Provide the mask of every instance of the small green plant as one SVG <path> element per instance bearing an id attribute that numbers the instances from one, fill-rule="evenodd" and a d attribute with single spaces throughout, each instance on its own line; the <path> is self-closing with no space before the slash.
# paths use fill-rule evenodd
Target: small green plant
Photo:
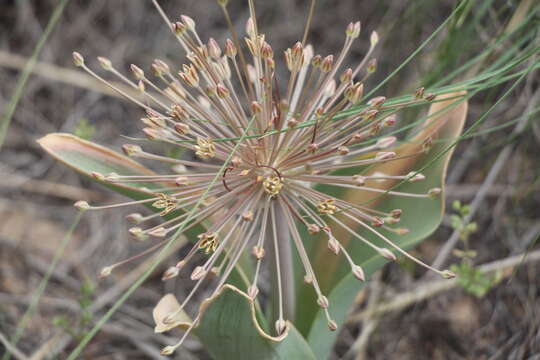
<path id="1" fill-rule="evenodd" d="M 478 227 L 475 222 L 468 222 L 467 218 L 470 213 L 470 206 L 466 204 L 462 204 L 458 199 L 452 203 L 452 208 L 458 213 L 451 215 L 451 226 L 456 230 L 460 232 L 460 239 L 464 248 L 454 250 L 454 255 L 461 259 L 461 263 L 452 265 L 451 269 L 458 277 L 458 283 L 466 292 L 479 298 L 483 297 L 498 281 L 497 276 L 490 276 L 483 273 L 474 266 L 474 260 L 477 256 L 477 252 L 471 249 L 469 242 L 470 236 L 476 232 Z"/>
<path id="2" fill-rule="evenodd" d="M 89 308 L 93 302 L 93 298 L 95 291 L 95 285 L 89 281 L 85 281 L 80 288 L 80 293 L 78 299 L 78 303 L 80 307 L 79 315 L 74 322 L 71 322 L 68 316 L 64 315 L 55 316 L 52 321 L 53 325 L 61 329 L 79 341 L 86 336 L 89 327 L 93 321 L 93 315 Z"/>
<path id="3" fill-rule="evenodd" d="M 91 125 L 86 118 L 82 118 L 77 124 L 74 131 L 74 134 L 79 137 L 85 140 L 91 140 L 93 137 L 95 133 L 95 126 Z"/>

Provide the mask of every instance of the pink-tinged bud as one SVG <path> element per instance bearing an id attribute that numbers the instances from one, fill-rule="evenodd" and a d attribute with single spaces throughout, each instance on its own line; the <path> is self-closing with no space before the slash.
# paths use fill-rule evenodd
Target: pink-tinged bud
<path id="1" fill-rule="evenodd" d="M 263 247 L 258 246 L 254 246 L 252 250 L 252 253 L 254 257 L 258 260 L 259 260 L 263 259 L 265 255 L 265 251 Z"/>
<path id="2" fill-rule="evenodd" d="M 254 217 L 253 211 L 249 210 L 242 212 L 242 219 L 245 221 L 252 221 Z"/>
<path id="3" fill-rule="evenodd" d="M 160 352 L 161 355 L 166 356 L 171 355 L 175 352 L 176 348 L 175 346 L 169 346 L 171 345 L 164 347 Z"/>
<path id="4" fill-rule="evenodd" d="M 350 149 L 348 147 L 344 146 L 339 146 L 337 150 L 340 155 L 346 155 L 350 153 Z"/>
<path id="5" fill-rule="evenodd" d="M 179 269 L 176 267 L 170 267 L 163 273 L 162 277 L 162 281 L 165 281 L 171 279 L 175 277 L 179 274 Z"/>
<path id="6" fill-rule="evenodd" d="M 344 95 L 347 100 L 353 104 L 357 104 L 361 99 L 363 95 L 363 84 L 361 83 L 355 83 L 350 86 L 345 90 Z"/>
<path id="7" fill-rule="evenodd" d="M 354 32 L 355 24 L 351 22 L 352 23 L 349 23 L 347 27 L 345 32 L 347 37 L 352 37 L 352 36 Z"/>
<path id="8" fill-rule="evenodd" d="M 414 95 L 416 99 L 420 99 L 424 98 L 425 88 L 423 87 L 421 87 L 416 90 Z"/>
<path id="9" fill-rule="evenodd" d="M 207 272 L 202 266 L 197 266 L 193 271 L 190 277 L 192 279 L 190 280 L 196 281 L 201 279 L 206 276 Z"/>
<path id="10" fill-rule="evenodd" d="M 91 176 L 97 180 L 102 181 L 106 181 L 106 179 L 104 175 L 98 172 L 94 171 L 92 171 L 91 174 Z"/>
<path id="11" fill-rule="evenodd" d="M 408 181 L 410 182 L 414 182 L 421 181 L 425 180 L 425 175 L 424 175 L 420 173 L 411 172 L 406 176 L 409 177 Z"/>
<path id="12" fill-rule="evenodd" d="M 161 238 L 166 236 L 167 235 L 167 231 L 166 228 L 162 227 L 159 227 L 155 229 L 149 232 L 148 231 L 148 235 L 155 237 L 159 237 Z"/>
<path id="13" fill-rule="evenodd" d="M 143 81 L 141 80 L 139 80 L 137 84 L 138 90 L 142 93 L 146 92 L 145 91 L 145 85 Z"/>
<path id="14" fill-rule="evenodd" d="M 374 73 L 377 69 L 377 61 L 374 57 L 373 59 L 370 59 L 367 65 L 367 67 L 366 69 L 368 74 L 370 74 Z"/>
<path id="15" fill-rule="evenodd" d="M 320 295 L 317 300 L 317 304 L 322 308 L 324 309 L 328 308 L 329 304 L 329 302 L 326 296 L 322 295 Z"/>
<path id="16" fill-rule="evenodd" d="M 143 220 L 143 216 L 139 213 L 133 213 L 126 216 L 126 220 L 132 224 L 138 224 L 142 222 Z"/>
<path id="17" fill-rule="evenodd" d="M 355 185 L 360 186 L 361 186 L 365 185 L 366 177 L 361 175 L 354 175 L 353 178 Z"/>
<path id="18" fill-rule="evenodd" d="M 353 70 L 351 68 L 347 68 L 341 75 L 340 78 L 340 82 L 343 83 L 348 83 L 352 81 Z"/>
<path id="19" fill-rule="evenodd" d="M 386 118 L 383 120 L 383 124 L 381 124 L 385 127 L 393 126 L 396 123 L 397 119 L 396 115 L 395 114 L 391 114 L 393 115 L 390 115 Z"/>
<path id="20" fill-rule="evenodd" d="M 176 132 L 182 135 L 186 135 L 190 133 L 190 129 L 189 125 L 182 123 L 178 122 L 174 124 L 174 128 Z"/>
<path id="21" fill-rule="evenodd" d="M 338 241 L 334 237 L 330 237 L 328 241 L 328 246 L 329 250 L 333 252 L 336 255 L 338 255 L 340 250 L 340 245 Z"/>
<path id="22" fill-rule="evenodd" d="M 296 59 L 302 56 L 303 54 L 303 46 L 301 42 L 296 42 L 294 46 L 292 47 L 291 52 L 292 56 Z"/>
<path id="23" fill-rule="evenodd" d="M 355 277 L 359 280 L 361 281 L 365 281 L 365 275 L 363 270 L 360 266 L 356 265 L 355 264 L 352 268 L 352 272 Z"/>
<path id="24" fill-rule="evenodd" d="M 89 206 L 88 202 L 80 200 L 80 201 L 75 202 L 74 207 L 78 208 L 77 209 L 82 211 L 90 209 L 90 204 Z"/>
<path id="25" fill-rule="evenodd" d="M 104 278 L 110 276 L 114 268 L 113 266 L 108 266 L 103 268 L 102 268 L 101 272 L 100 270 L 99 278 Z"/>
<path id="26" fill-rule="evenodd" d="M 373 217 L 371 224 L 374 227 L 380 227 L 384 225 L 384 221 L 380 218 L 375 216 L 376 217 Z"/>
<path id="27" fill-rule="evenodd" d="M 307 228 L 308 232 L 312 235 L 316 234 L 320 232 L 320 227 L 318 225 L 314 224 L 308 224 Z"/>
<path id="28" fill-rule="evenodd" d="M 375 108 L 379 108 L 385 103 L 386 99 L 386 97 L 382 96 L 378 96 L 380 97 L 376 97 L 368 101 L 368 105 Z"/>
<path id="29" fill-rule="evenodd" d="M 83 56 L 79 53 L 78 52 L 74 52 L 72 53 L 74 65 L 78 67 L 80 67 L 84 65 L 84 60 Z"/>
<path id="30" fill-rule="evenodd" d="M 233 156 L 230 163 L 235 168 L 239 167 L 242 163 L 243 162 L 241 158 L 237 156 Z"/>
<path id="31" fill-rule="evenodd" d="M 377 148 L 381 149 L 385 149 L 391 146 L 396 142 L 397 138 L 393 136 L 389 136 L 389 137 L 380 138 L 377 142 L 376 144 Z"/>
<path id="32" fill-rule="evenodd" d="M 370 39 L 370 43 L 372 47 L 376 46 L 377 42 L 378 44 L 379 38 L 377 32 L 373 31 L 371 34 Z"/>
<path id="33" fill-rule="evenodd" d="M 281 335 L 286 331 L 287 327 L 287 322 L 282 319 L 276 320 L 275 327 L 278 335 Z"/>
<path id="34" fill-rule="evenodd" d="M 361 29 L 361 23 L 362 22 L 358 21 L 354 24 L 354 31 L 352 35 L 352 38 L 356 38 L 360 35 Z"/>
<path id="35" fill-rule="evenodd" d="M 375 119 L 379 112 L 379 111 L 375 109 L 371 109 L 364 112 L 363 115 L 366 120 L 371 120 Z M 378 128 L 379 130 L 381 126 L 380 123 L 373 124 Z"/>
<path id="36" fill-rule="evenodd" d="M 255 299 L 259 292 L 258 286 L 252 285 L 248 287 L 248 294 L 250 298 Z"/>
<path id="37" fill-rule="evenodd" d="M 221 57 L 222 52 L 220 47 L 216 40 L 212 38 L 210 38 L 208 42 L 208 52 L 211 57 L 217 60 L 218 59 Z"/>
<path id="38" fill-rule="evenodd" d="M 229 39 L 227 39 L 226 42 L 225 51 L 225 55 L 230 58 L 232 58 L 236 57 L 237 53 L 237 49 L 233 42 Z"/>
<path id="39" fill-rule="evenodd" d="M 307 284 L 311 284 L 313 281 L 313 277 L 311 275 L 307 274 L 304 277 L 304 282 Z"/>
<path id="40" fill-rule="evenodd" d="M 216 88 L 216 92 L 218 96 L 219 97 L 223 99 L 229 97 L 230 93 L 230 92 L 227 88 L 220 84 L 218 84 Z"/>
<path id="41" fill-rule="evenodd" d="M 266 58 L 265 60 L 268 68 L 271 70 L 274 70 L 275 68 L 275 61 L 271 58 Z"/>
<path id="42" fill-rule="evenodd" d="M 329 55 L 322 61 L 321 66 L 321 72 L 325 73 L 329 73 L 333 68 L 334 62 L 334 57 L 333 55 Z"/>
<path id="43" fill-rule="evenodd" d="M 185 261 L 187 260 L 181 260 L 174 266 L 180 270 L 185 266 L 187 262 Z"/>
<path id="44" fill-rule="evenodd" d="M 375 155 L 375 159 L 381 161 L 388 160 L 393 158 L 397 155 L 396 154 L 395 152 L 379 152 Z"/>
<path id="45" fill-rule="evenodd" d="M 335 331 L 339 328 L 338 327 L 337 323 L 333 320 L 329 320 L 328 323 L 328 327 L 330 331 Z"/>
<path id="46" fill-rule="evenodd" d="M 449 270 L 445 270 L 441 272 L 441 276 L 446 279 L 451 279 L 456 277 L 456 274 L 453 272 Z"/>
<path id="47" fill-rule="evenodd" d="M 181 15 L 181 20 L 186 26 L 190 31 L 194 31 L 195 29 L 196 24 L 194 20 L 190 17 L 185 15 Z"/>
<path id="48" fill-rule="evenodd" d="M 429 93 L 425 95 L 425 100 L 428 101 L 432 101 L 436 99 L 437 95 L 432 93 Z"/>
<path id="49" fill-rule="evenodd" d="M 137 66 L 133 64 L 131 64 L 130 67 L 131 70 L 137 80 L 141 80 L 144 79 L 145 75 L 144 76 L 144 71 Z"/>
<path id="50" fill-rule="evenodd" d="M 125 144 L 122 146 L 122 150 L 126 156 L 135 156 L 141 153 L 142 153 L 142 149 L 140 146 L 131 144 Z"/>
<path id="51" fill-rule="evenodd" d="M 163 73 L 169 73 L 170 71 L 169 66 L 163 61 L 159 59 L 155 59 L 154 62 L 155 67 L 158 69 L 159 69 L 160 74 Z M 157 74 L 156 74 L 156 75 L 160 76 Z"/>
<path id="52" fill-rule="evenodd" d="M 108 58 L 102 57 L 97 57 L 97 59 L 100 64 L 100 65 L 104 70 L 109 71 L 112 69 L 112 63 Z"/>
<path id="53" fill-rule="evenodd" d="M 378 251 L 381 256 L 387 259 L 392 261 L 396 261 L 397 259 L 397 258 L 389 249 L 385 248 L 379 248 Z"/>

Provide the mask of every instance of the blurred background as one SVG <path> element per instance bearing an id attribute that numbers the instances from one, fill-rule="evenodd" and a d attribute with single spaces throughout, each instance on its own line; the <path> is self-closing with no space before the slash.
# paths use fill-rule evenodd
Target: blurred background
<path id="1" fill-rule="evenodd" d="M 533 71 L 492 110 L 475 135 L 460 142 L 449 168 L 446 215 L 440 228 L 414 252 L 430 264 L 445 248 L 444 264 L 458 264 L 469 276 L 463 284 L 447 289 L 422 286 L 424 271 L 407 262 L 387 266 L 358 298 L 354 313 L 362 313 L 372 292 L 381 303 L 402 299 L 411 294 L 422 295 L 375 318 L 353 316 L 340 334 L 333 359 L 540 359 L 540 317 L 538 248 L 537 241 L 540 231 L 540 171 L 539 80 L 538 71 Z M 70 0 L 44 47 L 15 110 L 0 156 L 0 335 L 10 339 L 77 212 L 71 204 L 80 199 L 95 203 L 112 203 L 123 198 L 86 180 L 44 153 L 35 140 L 51 132 L 70 132 L 118 151 L 125 140 L 122 135 L 139 137 L 141 110 L 110 92 L 72 66 L 71 52 L 77 49 L 94 69 L 99 69 L 95 56 L 108 56 L 118 69 L 127 73 L 132 62 L 147 70 L 153 59 L 160 58 L 177 65 L 183 63 L 183 53 L 149 0 Z M 98 270 L 145 248 L 129 239 L 125 217 L 127 210 L 86 213 L 50 280 L 36 312 L 15 347 L 31 359 L 64 358 L 112 302 L 141 274 L 137 263 L 120 269 L 113 277 L 97 281 Z M 357 63 L 369 46 L 369 32 L 376 30 L 382 40 L 377 51 L 378 70 L 370 82 L 371 88 L 393 71 L 441 25 L 459 2 L 448 0 L 402 0 L 398 1 L 318 0 L 309 41 L 321 55 L 338 53 L 343 43 L 345 26 L 352 20 L 362 20 L 362 33 L 348 61 Z M 464 10 L 379 92 L 388 97 L 412 93 L 416 87 L 432 85 L 492 45 L 499 36 L 526 19 L 527 25 L 520 34 L 538 45 L 538 2 L 534 0 L 469 0 Z M 173 292 L 181 299 L 186 293 L 186 279 L 163 284 L 159 272 L 135 293 L 85 349 L 84 359 L 159 359 L 159 348 L 170 341 L 168 335 L 154 335 L 151 311 L 164 292 Z M 22 70 L 39 41 L 58 1 L 4 0 L 0 3 L 0 113 L 6 113 Z M 277 55 L 301 39 L 309 2 L 304 0 L 256 1 L 262 29 Z M 213 0 L 162 0 L 162 6 L 173 20 L 184 13 L 195 19 L 203 41 L 213 36 L 221 45 L 229 36 L 221 10 Z M 507 91 L 512 83 L 503 83 L 480 92 L 471 99 L 466 127 L 473 123 Z M 457 81 L 474 76 L 507 51 L 506 43 L 497 47 L 479 66 L 458 74 Z M 249 15 L 245 1 L 231 0 L 229 9 L 240 34 Z M 176 359 L 209 359 L 200 344 L 192 338 Z M 487 263 L 501 271 L 486 276 L 475 266 Z M 507 266 L 500 262 L 524 253 L 531 255 Z M 452 247 L 443 248 L 456 233 L 462 236 Z M 475 223 L 464 230 L 459 227 L 464 223 Z M 6 350 L 0 341 L 0 355 Z"/>

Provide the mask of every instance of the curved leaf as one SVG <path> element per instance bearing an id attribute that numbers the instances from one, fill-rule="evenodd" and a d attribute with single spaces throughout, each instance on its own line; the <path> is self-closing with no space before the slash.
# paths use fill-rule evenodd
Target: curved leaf
<path id="1" fill-rule="evenodd" d="M 451 150 L 440 156 L 456 139 L 462 131 L 467 111 L 467 103 L 462 99 L 464 93 L 447 94 L 448 99 L 432 104 L 429 111 L 428 120 L 416 135 L 406 143 L 400 145 L 393 149 L 399 156 L 408 156 L 402 159 L 374 166 L 366 170 L 365 175 L 380 172 L 390 175 L 402 175 L 424 168 L 422 172 L 427 178 L 422 182 L 406 182 L 395 187 L 400 181 L 387 181 L 371 182 L 369 186 L 411 193 L 426 193 L 430 189 L 438 187 L 443 190 L 442 194 L 435 199 L 420 199 L 385 195 L 359 190 L 346 190 L 339 195 L 351 202 L 375 208 L 382 211 L 389 211 L 393 209 L 402 209 L 403 213 L 401 217 L 400 226 L 410 229 L 409 234 L 401 235 L 381 230 L 384 235 L 404 249 L 411 248 L 432 233 L 440 224 L 444 211 L 444 183 L 447 166 L 453 151 Z M 316 257 L 314 265 L 321 277 L 329 297 L 331 306 L 330 311 L 338 324 L 342 324 L 356 294 L 363 286 L 350 274 L 350 270 L 345 261 L 330 254 L 325 244 L 313 250 Z M 322 358 L 327 357 L 335 340 L 336 334 L 328 334 L 327 326 L 322 313 L 314 306 L 310 309 L 305 309 L 308 303 L 305 299 L 304 313 L 300 313 L 303 326 L 309 330 L 308 342 Z M 371 274 L 386 262 L 370 248 L 353 238 L 339 226 L 333 226 L 334 235 L 346 246 L 356 263 L 363 267 L 366 274 Z M 359 230 L 360 234 L 377 245 L 384 244 L 373 233 Z M 428 138 L 433 139 L 433 146 L 428 153 L 421 152 L 422 144 Z M 354 223 L 347 222 L 348 225 L 354 227 Z"/>
<path id="2" fill-rule="evenodd" d="M 199 309 L 200 318 L 194 329 L 196 334 L 204 344 L 206 349 L 215 360 L 244 359 L 277 360 L 300 359 L 304 360 L 317 359 L 304 339 L 292 324 L 288 323 L 285 332 L 279 336 L 271 336 L 263 329 L 258 319 L 263 319 L 262 315 L 258 313 L 255 302 L 245 293 L 233 286 L 226 284 L 215 295 L 203 301 Z M 183 318 L 179 319 L 176 325 L 182 328 L 187 328 L 190 324 Z M 171 302 L 175 308 L 174 302 L 170 298 L 164 299 L 170 309 Z M 159 320 L 156 325 L 160 325 Z"/>
<path id="3" fill-rule="evenodd" d="M 133 183 L 111 184 L 112 183 L 101 181 L 93 176 L 91 172 L 98 172 L 105 175 L 113 172 L 123 175 L 155 175 L 155 173 L 128 157 L 108 149 L 102 146 L 67 133 L 51 133 L 37 140 L 43 149 L 56 159 L 85 176 L 117 192 L 136 200 L 144 199 L 150 197 L 151 193 L 145 189 L 153 189 L 161 186 L 164 184 L 139 182 Z"/>

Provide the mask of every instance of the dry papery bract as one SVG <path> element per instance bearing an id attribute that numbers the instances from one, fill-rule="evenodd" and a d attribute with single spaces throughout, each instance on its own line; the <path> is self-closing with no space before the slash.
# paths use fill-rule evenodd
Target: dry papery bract
<path id="1" fill-rule="evenodd" d="M 245 47 L 239 43 L 237 34 L 231 29 L 231 38 L 223 46 L 213 39 L 203 43 L 196 30 L 196 22 L 187 15 L 172 23 L 154 0 L 156 7 L 187 54 L 187 62 L 177 72 L 162 60 L 155 60 L 151 67 L 152 76 L 148 76 L 139 66 L 131 65 L 134 81 L 118 72 L 109 59 L 98 57 L 102 69 L 117 77 L 138 92 L 138 97 L 116 90 L 145 110 L 143 133 L 149 139 L 194 152 L 197 160 L 186 160 L 148 152 L 138 145 L 125 144 L 123 150 L 128 156 L 171 164 L 171 174 L 139 176 L 93 173 L 97 179 L 114 184 L 143 182 L 157 184 L 150 191 L 154 196 L 147 199 L 103 206 L 91 206 L 85 202 L 78 202 L 77 206 L 88 210 L 147 204 L 158 210 L 152 215 L 130 214 L 127 219 L 136 225 L 128 231 L 138 240 L 151 242 L 152 246 L 136 258 L 154 252 L 168 243 L 169 239 L 204 223 L 207 230 L 198 235 L 186 256 L 163 274 L 163 281 L 177 277 L 188 262 L 202 259 L 189 276 L 196 283 L 188 296 L 179 305 L 172 295 L 166 295 L 154 313 L 157 331 L 165 331 L 183 322 L 182 314 L 187 303 L 209 277 L 215 278 L 213 295 L 223 287 L 243 252 L 250 251 L 255 261 L 255 273 L 246 292 L 254 301 L 259 293 L 258 283 L 262 264 L 275 264 L 278 306 L 275 328 L 278 336 L 285 332 L 287 318 L 284 310 L 283 281 L 293 277 L 282 268 L 288 241 L 292 241 L 305 271 L 305 280 L 316 292 L 318 305 L 324 310 L 330 331 L 338 327 L 331 316 L 331 304 L 321 290 L 301 237 L 301 226 L 312 236 L 323 235 L 327 238 L 329 251 L 344 258 L 356 278 L 364 282 L 364 272 L 333 233 L 331 226 L 341 226 L 384 258 L 395 260 L 397 254 L 407 257 L 446 278 L 453 277 L 452 272 L 435 270 L 404 251 L 383 233 L 405 234 L 409 230 L 398 226 L 401 209 L 383 212 L 320 192 L 314 185 L 322 184 L 343 189 L 360 189 L 381 196 L 413 197 L 425 202 L 442 192 L 437 188 L 421 194 L 384 190 L 369 184 L 383 180 L 421 182 L 425 175 L 415 172 L 394 176 L 377 173 L 367 176 L 359 174 L 349 176 L 335 175 L 336 170 L 379 164 L 400 159 L 391 149 L 397 138 L 380 135 L 382 130 L 395 124 L 397 112 L 410 105 L 428 103 L 436 98 L 420 89 L 404 101 L 387 103 L 383 95 L 365 100 L 364 83 L 376 69 L 376 61 L 371 55 L 379 39 L 375 32 L 371 33 L 369 50 L 355 68 L 343 68 L 344 59 L 360 33 L 360 22 L 353 22 L 346 27 L 343 47 L 338 55 L 316 55 L 312 46 L 300 41 L 284 52 L 284 63 L 289 74 L 287 81 L 278 85 L 275 73 L 276 57 L 273 49 L 258 28 L 254 5 L 250 2 L 251 16 L 246 25 Z M 201 314 L 196 314 L 178 343 L 164 348 L 162 354 L 172 354 L 189 334 Z M 81 54 L 74 52 L 75 64 L 113 88 L 112 84 L 90 69 Z M 375 246 L 360 231 L 375 234 L 386 247 Z M 160 226 L 143 226 L 147 221 L 165 216 Z M 101 276 L 107 276 L 126 260 L 103 269 Z M 227 16 L 226 2 L 219 2 Z M 352 230 L 345 222 L 352 223 L 359 231 Z M 420 146 L 419 153 L 429 148 Z"/>

